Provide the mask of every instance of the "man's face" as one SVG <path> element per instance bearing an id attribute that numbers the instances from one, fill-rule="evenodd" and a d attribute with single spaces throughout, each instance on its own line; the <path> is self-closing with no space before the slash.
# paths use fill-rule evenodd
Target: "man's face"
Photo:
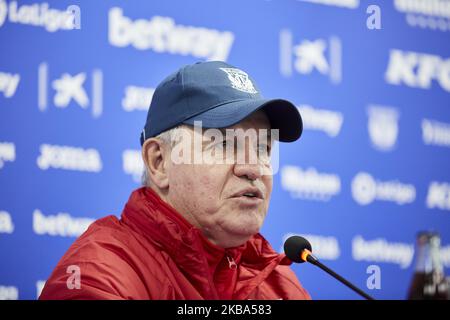
<path id="1" fill-rule="evenodd" d="M 210 241 L 222 247 L 233 247 L 245 243 L 251 236 L 259 231 L 267 213 L 272 187 L 272 174 L 267 174 L 270 169 L 270 159 L 260 159 L 259 149 L 272 147 L 270 139 L 260 139 L 260 134 L 246 139 L 240 149 L 234 140 L 235 148 L 234 161 L 216 161 L 216 163 L 185 163 L 177 164 L 171 161 L 168 170 L 169 188 L 166 198 L 169 203 L 192 224 L 200 229 Z M 263 129 L 270 133 L 270 122 L 263 111 L 258 111 L 237 124 L 226 129 L 236 129 L 249 130 L 258 133 Z M 219 143 L 223 146 L 223 159 L 227 158 L 225 151 L 226 145 L 232 143 L 224 133 L 222 141 L 213 141 L 203 134 L 189 129 L 190 137 L 202 140 L 202 148 L 192 151 L 192 160 L 200 151 L 203 156 L 212 152 L 211 148 Z M 245 161 L 235 161 L 244 154 Z"/>

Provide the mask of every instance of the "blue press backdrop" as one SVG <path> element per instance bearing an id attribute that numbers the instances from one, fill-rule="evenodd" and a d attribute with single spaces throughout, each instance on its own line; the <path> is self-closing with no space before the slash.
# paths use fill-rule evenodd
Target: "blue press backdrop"
<path id="1" fill-rule="evenodd" d="M 278 251 L 289 234 L 308 235 L 318 256 L 329 265 L 377 298 L 404 299 L 412 276 L 415 234 L 420 230 L 437 230 L 442 237 L 442 259 L 448 275 L 450 260 L 450 2 L 446 0 L 360 1 L 356 0 L 310 1 L 278 0 L 218 1 L 195 0 L 187 1 L 20 1 L 0 0 L 0 299 L 35 299 L 53 268 L 70 245 L 92 220 L 111 214 L 119 215 L 132 190 L 138 187 L 142 170 L 139 139 L 154 88 L 167 75 L 183 65 L 203 60 L 224 60 L 248 72 L 257 82 L 265 97 L 281 97 L 293 101 L 303 114 L 305 128 L 302 138 L 293 144 L 280 144 L 280 171 L 275 175 L 271 206 L 262 233 Z M 312 266 L 294 265 L 293 269 L 314 299 L 359 299 L 355 294 Z M 373 265 L 381 282 L 373 282 Z"/>

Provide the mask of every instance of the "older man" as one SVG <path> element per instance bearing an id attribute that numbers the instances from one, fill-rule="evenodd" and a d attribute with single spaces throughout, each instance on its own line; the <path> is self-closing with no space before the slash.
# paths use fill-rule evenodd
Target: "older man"
<path id="1" fill-rule="evenodd" d="M 61 260 L 45 285 L 40 299 L 310 299 L 309 295 L 302 287 L 289 266 L 291 262 L 282 254 L 278 254 L 259 233 L 268 209 L 272 186 L 271 148 L 273 140 L 288 142 L 298 140 L 302 131 L 302 120 L 296 107 L 288 101 L 279 99 L 269 100 L 263 99 L 256 84 L 244 71 L 222 62 L 214 61 L 185 66 L 165 79 L 155 91 L 141 138 L 142 153 L 145 164 L 144 186 L 132 193 L 119 219 L 112 215 L 96 221 L 71 247 Z"/>

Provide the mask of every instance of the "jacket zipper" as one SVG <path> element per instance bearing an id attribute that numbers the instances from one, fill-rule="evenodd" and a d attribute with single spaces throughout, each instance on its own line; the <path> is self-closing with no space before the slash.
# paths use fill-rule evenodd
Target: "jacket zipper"
<path id="1" fill-rule="evenodd" d="M 226 255 L 229 264 L 229 268 L 233 270 L 237 269 L 237 265 L 233 257 L 227 254 L 227 257 Z"/>

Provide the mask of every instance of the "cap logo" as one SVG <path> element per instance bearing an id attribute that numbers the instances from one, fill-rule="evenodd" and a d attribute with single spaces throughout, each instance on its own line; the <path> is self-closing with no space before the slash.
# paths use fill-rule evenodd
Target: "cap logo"
<path id="1" fill-rule="evenodd" d="M 236 68 L 219 68 L 223 71 L 227 73 L 228 78 L 231 82 L 231 86 L 235 89 L 241 91 L 253 94 L 257 92 L 248 76 L 248 74 L 241 70 Z"/>

